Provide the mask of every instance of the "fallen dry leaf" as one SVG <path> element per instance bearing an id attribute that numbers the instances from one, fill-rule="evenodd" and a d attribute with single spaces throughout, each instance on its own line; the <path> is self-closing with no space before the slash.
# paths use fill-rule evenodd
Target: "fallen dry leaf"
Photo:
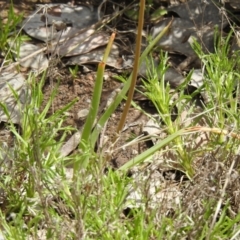
<path id="1" fill-rule="evenodd" d="M 97 22 L 98 15 L 96 10 L 92 10 L 85 6 L 70 6 L 67 4 L 48 4 L 44 5 L 38 4 L 38 10 L 36 11 L 25 19 L 22 24 L 24 31 L 32 37 L 46 42 L 51 40 L 56 39 L 66 34 L 68 34 L 61 30 L 74 28 L 79 29 L 85 28 Z"/>
<path id="2" fill-rule="evenodd" d="M 30 91 L 26 84 L 25 78 L 24 78 L 22 74 L 18 73 L 10 73 L 6 72 L 8 73 L 2 73 L 0 76 L 0 100 L 1 104 L 5 105 L 8 111 L 10 118 L 6 115 L 2 108 L 0 110 L 0 122 L 6 122 L 11 121 L 16 124 L 21 124 L 21 110 L 23 105 L 26 104 L 30 95 Z M 18 100 L 14 95 L 13 90 L 17 95 Z"/>

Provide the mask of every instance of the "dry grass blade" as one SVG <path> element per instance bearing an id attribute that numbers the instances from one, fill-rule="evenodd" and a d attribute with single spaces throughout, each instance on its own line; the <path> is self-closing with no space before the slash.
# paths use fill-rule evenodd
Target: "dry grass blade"
<path id="1" fill-rule="evenodd" d="M 240 134 L 234 133 L 236 132 L 231 132 L 225 129 L 216 128 L 212 128 L 200 126 L 193 126 L 195 127 L 191 127 L 184 130 L 188 133 L 193 132 L 191 133 L 202 132 L 209 132 L 218 134 L 222 134 L 226 136 L 231 136 L 233 138 L 240 140 Z"/>
<path id="2" fill-rule="evenodd" d="M 141 51 L 142 34 L 144 19 L 145 4 L 145 0 L 141 0 L 140 2 L 140 6 L 138 22 L 138 27 L 137 40 L 135 53 L 134 60 L 133 72 L 132 77 L 131 84 L 128 95 L 125 107 L 118 125 L 117 129 L 117 133 L 120 133 L 125 123 L 128 112 L 130 107 L 134 92 L 135 88 L 138 71 L 139 66 L 139 62 Z"/>

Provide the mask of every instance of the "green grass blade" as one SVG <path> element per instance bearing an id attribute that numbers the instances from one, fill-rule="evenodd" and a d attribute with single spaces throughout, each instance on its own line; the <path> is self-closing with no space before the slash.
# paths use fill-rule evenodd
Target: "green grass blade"
<path id="1" fill-rule="evenodd" d="M 164 139 L 160 142 L 147 150 L 129 161 L 118 169 L 118 171 L 126 171 L 137 164 L 141 163 L 150 156 L 152 155 L 160 149 L 169 143 L 176 138 L 184 134 L 186 130 L 182 129 L 168 136 L 168 137 Z"/>
<path id="2" fill-rule="evenodd" d="M 127 92 L 131 84 L 132 76 L 132 74 L 131 74 L 128 79 L 125 83 L 124 86 L 120 92 L 116 97 L 114 101 L 106 110 L 99 120 L 97 126 L 92 133 L 91 138 L 91 142 L 92 146 L 94 146 L 103 127 L 111 115 L 116 109 L 126 95 Z M 141 64 L 159 40 L 166 34 L 170 27 L 172 23 L 172 20 L 163 30 L 163 31 L 159 33 L 159 34 L 148 46 L 143 52 L 138 63 Z"/>
<path id="3" fill-rule="evenodd" d="M 93 96 L 92 98 L 90 110 L 87 118 L 82 132 L 82 136 L 80 144 L 80 149 L 84 152 L 85 152 L 87 147 L 89 147 L 88 142 L 89 144 L 89 139 L 91 135 L 92 129 L 94 125 L 95 120 L 97 117 L 98 110 L 99 108 L 101 95 L 102 93 L 103 77 L 105 69 L 106 62 L 109 55 L 115 37 L 115 33 L 113 33 L 110 39 L 103 57 L 103 61 L 99 63 L 97 73 L 96 82 L 94 87 Z M 88 157 L 87 156 L 83 162 L 83 166 L 87 166 L 88 161 Z M 74 169 L 79 169 L 79 163 L 76 163 Z M 95 145 L 90 145 L 90 149 L 91 148 Z"/>

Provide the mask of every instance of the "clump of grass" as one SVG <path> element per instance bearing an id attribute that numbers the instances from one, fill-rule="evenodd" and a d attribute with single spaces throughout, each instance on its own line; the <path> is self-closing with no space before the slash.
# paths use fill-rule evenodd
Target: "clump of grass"
<path id="1" fill-rule="evenodd" d="M 16 229 L 23 228 L 27 223 L 26 232 L 20 235 L 24 237 L 32 226 L 37 225 L 44 219 L 51 225 L 53 221 L 51 212 L 54 206 L 50 206 L 45 202 L 49 196 L 51 200 L 58 195 L 60 191 L 62 195 L 69 193 L 68 188 L 63 182 L 65 178 L 64 160 L 59 155 L 59 150 L 65 138 L 66 133 L 73 130 L 71 127 L 61 127 L 64 120 L 64 114 L 76 101 L 70 103 L 62 109 L 57 111 L 49 117 L 46 116 L 56 93 L 56 88 L 52 93 L 51 97 L 48 103 L 42 111 L 40 111 L 43 101 L 43 95 L 42 90 L 45 76 L 43 76 L 40 82 L 36 82 L 34 75 L 30 74 L 29 79 L 28 105 L 22 109 L 21 124 L 20 128 L 10 123 L 9 128 L 15 137 L 13 148 L 8 150 L 12 152 L 11 157 L 11 167 L 3 167 L 5 175 L 1 175 L 1 187 L 6 195 L 8 203 L 4 211 L 5 216 L 17 213 L 17 218 L 11 220 L 17 228 L 13 228 L 9 233 L 10 238 Z M 60 131 L 63 133 L 58 142 L 56 139 Z M 24 220 L 28 215 L 29 221 Z"/>
<path id="2" fill-rule="evenodd" d="M 4 64 L 7 60 L 8 60 L 13 58 L 11 54 L 11 41 L 14 41 L 16 45 L 17 41 L 18 42 L 18 46 L 21 41 L 20 32 L 18 31 L 17 30 L 19 24 L 22 20 L 23 18 L 23 14 L 18 14 L 18 15 L 14 13 L 14 8 L 12 3 L 11 3 L 8 11 L 8 15 L 6 21 L 3 21 L 2 17 L 0 20 L 0 49 L 2 54 L 5 58 Z"/>
<path id="3" fill-rule="evenodd" d="M 239 214 L 235 213 L 234 217 L 230 217 L 225 210 L 231 208 L 229 204 L 222 208 L 222 204 L 230 199 L 233 193 L 228 191 L 226 186 L 232 186 L 229 176 L 233 173 L 233 166 L 236 166 L 236 159 L 239 153 L 239 134 L 237 134 L 239 123 L 239 101 L 237 97 L 239 93 L 239 75 L 237 70 L 239 63 L 239 57 L 229 58 L 230 50 L 229 42 L 231 34 L 226 38 L 219 38 L 219 41 L 215 43 L 215 52 L 207 54 L 202 52 L 199 44 L 195 43 L 195 49 L 203 63 L 204 84 L 201 88 L 201 93 L 205 93 L 207 98 L 203 106 L 202 112 L 198 116 L 202 116 L 204 125 L 200 125 L 196 126 L 197 121 L 191 121 L 195 125 L 190 126 L 186 129 L 182 129 L 182 122 L 178 118 L 173 122 L 171 118 L 172 110 L 176 105 L 178 108 L 178 115 L 180 116 L 184 108 L 180 105 L 182 100 L 188 104 L 191 100 L 192 96 L 185 96 L 183 91 L 186 83 L 188 83 L 191 76 L 191 72 L 185 83 L 177 89 L 179 92 L 179 100 L 172 101 L 172 93 L 169 86 L 164 80 L 164 74 L 167 68 L 167 56 L 161 56 L 161 62 L 157 70 L 149 66 L 149 75 L 144 83 L 146 91 L 146 95 L 154 104 L 169 136 L 164 139 L 159 141 L 156 145 L 135 157 L 125 164 L 118 170 L 126 170 L 148 159 L 164 146 L 173 144 L 180 157 L 178 164 L 182 165 L 181 168 L 191 179 L 195 174 L 201 175 L 204 168 L 195 161 L 204 162 L 204 156 L 208 153 L 213 155 L 215 160 L 221 164 L 227 173 L 214 172 L 209 170 L 209 174 L 215 174 L 217 179 L 214 185 L 216 189 L 214 201 L 211 197 L 205 195 L 205 191 L 212 191 L 209 183 L 205 188 L 203 182 L 208 180 L 207 174 L 202 178 L 202 182 L 198 182 L 196 188 L 201 188 L 201 183 L 204 190 L 199 192 L 200 202 L 205 204 L 201 213 L 196 210 L 196 214 L 191 216 L 186 216 L 190 222 L 183 220 L 184 224 L 179 223 L 177 227 L 178 217 L 188 212 L 188 207 L 184 204 L 186 208 L 181 211 L 172 218 L 168 219 L 169 223 L 169 230 L 172 226 L 172 235 L 167 231 L 164 232 L 164 236 L 171 240 L 173 236 L 184 237 L 187 231 L 192 238 L 209 239 L 214 239 L 218 237 L 222 239 L 232 239 L 239 235 L 239 227 L 236 226 L 239 221 Z M 190 152 L 184 147 L 188 140 L 194 142 L 193 133 L 197 133 L 210 132 L 209 138 L 206 145 L 200 146 L 196 155 L 194 151 Z M 223 177 L 225 185 L 221 187 L 217 184 Z M 213 169 L 216 163 L 212 162 L 210 164 Z M 193 197 L 191 202 L 199 201 Z M 183 137 L 184 135 L 190 133 L 188 138 Z M 198 165 L 202 170 L 197 169 Z M 240 171 L 237 167 L 236 171 Z M 208 168 L 204 171 L 208 172 Z M 159 78 L 159 71 L 161 75 Z M 239 180 L 237 184 L 239 187 Z"/>
<path id="4" fill-rule="evenodd" d="M 158 113 L 161 120 L 165 126 L 168 134 L 170 135 L 175 133 L 182 129 L 182 123 L 177 119 L 173 121 L 172 116 L 176 114 L 178 119 L 180 117 L 181 107 L 179 103 L 184 100 L 189 100 L 190 97 L 184 95 L 184 87 L 187 83 L 187 81 L 178 89 L 180 93 L 178 99 L 173 99 L 176 92 L 171 90 L 169 83 L 166 83 L 164 76 L 168 68 L 168 59 L 167 54 L 161 53 L 160 56 L 161 61 L 157 68 L 154 67 L 153 63 L 148 63 L 149 66 L 147 80 L 143 81 L 144 87 L 146 91 L 145 94 L 149 100 L 153 103 Z M 179 161 L 183 171 L 191 178 L 194 174 L 194 171 L 192 167 L 192 160 L 189 153 L 184 150 L 184 144 L 183 140 L 180 136 L 173 139 L 173 144 L 175 145 L 175 149 L 179 157 Z M 179 113 L 173 113 L 177 111 Z"/>
<path id="5" fill-rule="evenodd" d="M 227 151 L 233 150 L 232 147 L 234 146 L 236 152 L 238 150 L 237 145 L 232 143 L 233 138 L 226 141 L 224 130 L 231 132 L 237 132 L 240 123 L 238 118 L 239 114 L 239 73 L 238 73 L 240 58 L 237 56 L 228 57 L 231 55 L 230 48 L 230 42 L 232 34 L 231 32 L 227 37 L 216 37 L 215 46 L 215 53 L 205 54 L 200 50 L 200 47 L 196 42 L 194 46 L 199 56 L 202 61 L 205 79 L 204 90 L 206 93 L 206 98 L 205 109 L 209 110 L 206 116 L 207 125 L 211 127 L 216 127 L 223 130 L 223 134 L 216 136 L 212 136 L 213 149 L 218 145 L 224 145 Z M 215 36 L 219 36 L 218 31 Z"/>

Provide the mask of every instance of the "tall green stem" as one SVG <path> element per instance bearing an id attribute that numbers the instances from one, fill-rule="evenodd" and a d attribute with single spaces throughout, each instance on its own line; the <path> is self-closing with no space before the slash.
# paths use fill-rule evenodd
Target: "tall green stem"
<path id="1" fill-rule="evenodd" d="M 92 98 L 90 110 L 83 129 L 80 144 L 80 148 L 84 156 L 82 161 L 81 164 L 83 168 L 87 167 L 89 160 L 89 154 L 86 154 L 86 150 L 94 148 L 91 145 L 90 138 L 91 134 L 94 124 L 95 120 L 97 117 L 100 101 L 101 95 L 102 93 L 103 77 L 105 69 L 107 59 L 111 50 L 115 36 L 114 32 L 111 36 L 104 55 L 103 60 L 99 63 L 98 68 L 97 75 Z M 74 170 L 78 171 L 79 169 L 79 162 L 77 161 L 74 166 Z"/>

